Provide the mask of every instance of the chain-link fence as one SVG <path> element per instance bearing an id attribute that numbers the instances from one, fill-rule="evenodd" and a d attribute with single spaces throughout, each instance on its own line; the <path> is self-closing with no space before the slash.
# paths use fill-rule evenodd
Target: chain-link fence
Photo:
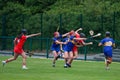
<path id="1" fill-rule="evenodd" d="M 13 41 L 15 37 L 19 33 L 22 28 L 26 28 L 28 30 L 28 34 L 40 32 L 42 33 L 42 35 L 38 37 L 28 39 L 25 45 L 25 49 L 27 50 L 40 52 L 49 53 L 50 53 L 50 47 L 52 43 L 51 38 L 53 37 L 53 33 L 58 29 L 61 34 L 63 34 L 71 30 L 75 30 L 81 27 L 83 28 L 83 30 L 82 32 L 86 34 L 86 37 L 89 37 L 89 30 L 94 30 L 95 34 L 100 33 L 102 33 L 102 36 L 97 38 L 93 41 L 94 43 L 95 44 L 85 47 L 83 47 L 79 48 L 79 53 L 85 53 L 85 48 L 86 50 L 87 48 L 86 53 L 90 53 L 95 54 L 95 53 L 99 53 L 103 50 L 101 48 L 97 46 L 99 41 L 100 40 L 104 37 L 104 33 L 107 31 L 109 31 L 111 32 L 111 36 L 115 39 L 117 43 L 117 47 L 119 48 L 120 28 L 119 29 L 120 23 L 120 13 L 116 12 L 112 14 L 104 14 L 98 15 L 94 14 L 90 15 L 78 14 L 69 14 L 71 13 L 65 14 L 60 14 L 56 15 L 52 14 L 37 14 L 33 16 L 29 15 L 13 15 L 15 16 L 7 15 L 1 15 L 0 20 L 0 49 L 3 50 L 12 50 L 13 48 Z"/>

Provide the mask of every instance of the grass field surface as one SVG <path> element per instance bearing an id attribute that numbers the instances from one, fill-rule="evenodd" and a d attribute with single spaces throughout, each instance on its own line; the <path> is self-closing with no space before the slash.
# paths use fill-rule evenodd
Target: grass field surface
<path id="1" fill-rule="evenodd" d="M 73 63 L 71 68 L 63 68 L 64 62 L 63 60 L 58 60 L 54 69 L 52 66 L 52 59 L 48 59 L 34 58 L 28 58 L 27 61 L 27 65 L 29 69 L 27 70 L 22 70 L 21 66 L 22 62 L 22 58 L 20 57 L 15 61 L 11 62 L 7 64 L 3 67 L 1 62 L 0 69 L 0 80 L 120 80 L 120 63 L 114 62 L 110 65 L 110 70 L 106 70 L 105 71 L 104 62 L 89 61 L 85 61 L 75 60 Z M 10 57 L 11 56 L 0 56 L 0 61 L 1 61 Z"/>

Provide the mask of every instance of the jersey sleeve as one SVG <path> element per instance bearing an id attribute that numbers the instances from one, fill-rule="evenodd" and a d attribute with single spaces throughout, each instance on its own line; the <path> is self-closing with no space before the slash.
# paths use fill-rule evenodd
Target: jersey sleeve
<path id="1" fill-rule="evenodd" d="M 61 36 L 60 34 L 59 39 L 62 39 L 62 35 Z"/>
<path id="2" fill-rule="evenodd" d="M 54 43 L 55 42 L 58 40 L 55 38 L 52 39 Z"/>
<path id="3" fill-rule="evenodd" d="M 70 36 L 70 40 L 73 40 L 74 38 L 74 36 Z"/>
<path id="4" fill-rule="evenodd" d="M 66 38 L 65 38 L 61 41 L 66 42 Z"/>

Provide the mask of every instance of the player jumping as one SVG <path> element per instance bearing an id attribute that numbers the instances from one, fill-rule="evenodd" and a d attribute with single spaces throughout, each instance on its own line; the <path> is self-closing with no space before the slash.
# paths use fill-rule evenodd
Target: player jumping
<path id="1" fill-rule="evenodd" d="M 23 49 L 24 44 L 26 41 L 26 39 L 31 37 L 40 35 L 42 33 L 33 34 L 29 35 L 25 35 L 27 34 L 27 30 L 26 29 L 22 29 L 21 33 L 15 38 L 14 43 L 14 57 L 8 59 L 4 61 L 2 61 L 3 65 L 3 66 L 7 63 L 13 61 L 17 59 L 19 55 L 21 55 L 23 60 L 22 65 L 22 69 L 28 69 L 26 66 L 26 59 L 27 57 Z"/>
<path id="2" fill-rule="evenodd" d="M 98 46 L 102 46 L 103 44 L 104 48 L 103 50 L 105 57 L 106 70 L 109 70 L 109 64 L 111 64 L 112 60 L 112 47 L 115 47 L 115 41 L 111 38 L 110 37 L 110 32 L 107 31 L 106 33 L 106 37 L 103 39 L 101 41 L 98 45 Z"/>

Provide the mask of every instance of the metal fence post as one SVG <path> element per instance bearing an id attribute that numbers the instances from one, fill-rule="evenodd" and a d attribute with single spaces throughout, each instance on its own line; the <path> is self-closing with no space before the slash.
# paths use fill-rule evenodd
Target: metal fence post
<path id="1" fill-rule="evenodd" d="M 84 49 L 84 59 L 86 62 L 87 58 L 87 46 L 85 46 Z"/>
<path id="2" fill-rule="evenodd" d="M 42 33 L 40 37 L 42 38 L 43 37 L 43 14 L 41 14 L 40 19 L 40 32 Z M 41 45 L 40 49 L 42 52 L 43 46 L 42 39 L 41 40 Z"/>
<path id="3" fill-rule="evenodd" d="M 116 18 L 115 20 L 116 13 L 114 11 L 113 16 L 113 25 L 112 29 L 113 39 L 115 39 L 115 26 Z"/>
<path id="4" fill-rule="evenodd" d="M 101 29 L 104 33 L 104 29 L 103 20 L 103 15 L 102 13 L 100 20 L 101 18 L 101 28 L 103 29 Z M 103 37 L 103 36 L 102 35 L 102 37 Z"/>
<path id="5" fill-rule="evenodd" d="M 47 42 L 45 43 L 47 43 L 46 48 L 46 54 L 47 52 L 46 58 L 49 58 L 49 52 L 48 51 L 49 47 L 48 49 L 49 45 L 49 38 L 46 39 Z"/>
<path id="6" fill-rule="evenodd" d="M 6 36 L 6 15 L 3 15 L 2 18 L 2 36 Z M 2 50 L 6 49 L 6 39 L 4 37 L 2 40 Z"/>
<path id="7" fill-rule="evenodd" d="M 80 26 L 82 29 L 83 25 L 83 16 L 84 15 L 80 14 Z"/>
<path id="8" fill-rule="evenodd" d="M 22 25 L 21 25 L 24 30 L 24 15 L 22 15 L 21 19 L 22 17 L 21 22 Z"/>
<path id="9" fill-rule="evenodd" d="M 60 14 L 60 33 L 62 34 L 63 33 L 62 28 L 62 14 Z"/>
<path id="10" fill-rule="evenodd" d="M 14 37 L 12 37 L 12 42 L 13 40 L 12 45 L 12 50 L 14 47 Z M 14 51 L 12 51 L 12 56 L 14 56 Z"/>
<path id="11" fill-rule="evenodd" d="M 33 39 L 31 37 L 30 40 L 29 49 L 31 52 L 32 48 L 32 43 Z"/>

